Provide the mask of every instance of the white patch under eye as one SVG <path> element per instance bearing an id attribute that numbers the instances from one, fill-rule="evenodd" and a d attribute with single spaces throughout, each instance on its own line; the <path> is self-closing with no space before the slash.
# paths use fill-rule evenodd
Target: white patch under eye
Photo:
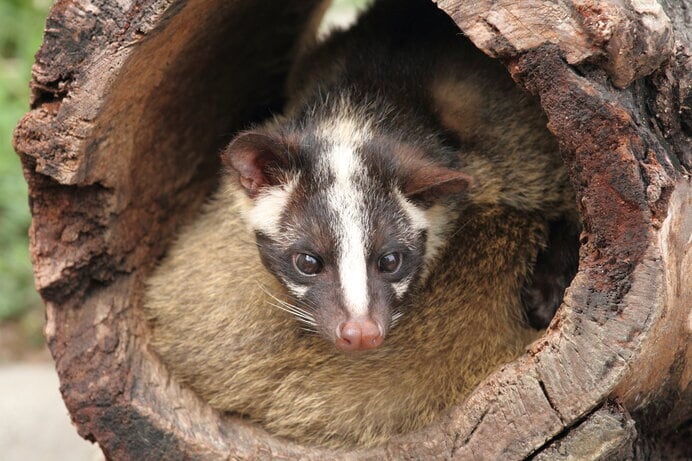
<path id="1" fill-rule="evenodd" d="M 286 281 L 284 281 L 285 284 L 289 291 L 294 295 L 299 298 L 303 298 L 306 294 L 309 289 L 309 287 L 301 285 Z"/>
<path id="2" fill-rule="evenodd" d="M 253 205 L 247 214 L 247 221 L 253 230 L 259 231 L 268 236 L 275 236 L 279 234 L 280 230 L 280 219 L 295 188 L 299 178 L 294 178 L 283 186 L 265 187 L 255 199 Z"/>
<path id="3" fill-rule="evenodd" d="M 393 283 L 392 286 L 395 292 L 396 296 L 398 300 L 401 300 L 406 293 L 410 284 L 411 280 L 411 278 L 409 277 L 399 282 Z"/>

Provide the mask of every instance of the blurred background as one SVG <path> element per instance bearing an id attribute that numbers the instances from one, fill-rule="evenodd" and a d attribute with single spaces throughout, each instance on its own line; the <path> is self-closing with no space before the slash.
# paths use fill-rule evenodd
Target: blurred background
<path id="1" fill-rule="evenodd" d="M 30 222 L 26 184 L 23 178 L 19 159 L 12 148 L 12 133 L 15 125 L 29 107 L 29 82 L 34 55 L 42 40 L 44 24 L 51 0 L 0 0 L 0 416 L 0 461 L 55 460 L 95 461 L 103 458 L 98 448 L 81 439 L 71 425 L 68 414 L 59 394 L 59 384 L 50 355 L 45 346 L 43 338 L 44 312 L 42 303 L 34 288 L 28 245 L 28 229 Z"/>
<path id="2" fill-rule="evenodd" d="M 50 4 L 50 0 L 0 0 L 0 363 L 21 360 L 25 361 L 48 360 L 48 356 L 43 347 L 43 307 L 34 287 L 29 257 L 27 232 L 30 221 L 26 184 L 22 176 L 20 162 L 12 147 L 12 132 L 19 118 L 28 110 L 30 73 L 34 54 L 41 43 L 44 22 Z"/>
<path id="3" fill-rule="evenodd" d="M 97 447 L 81 439 L 72 426 L 59 393 L 59 383 L 43 338 L 44 314 L 43 304 L 34 288 L 29 252 L 28 231 L 30 223 L 26 184 L 23 178 L 19 159 L 12 146 L 12 132 L 18 121 L 29 110 L 31 68 L 35 54 L 41 44 L 45 20 L 52 0 L 0 0 L 0 461 L 65 460 L 74 461 L 103 459 Z M 369 0 L 335 0 L 328 11 L 321 29 L 322 34 L 335 27 L 343 27 L 352 22 L 358 9 L 367 4 Z"/>

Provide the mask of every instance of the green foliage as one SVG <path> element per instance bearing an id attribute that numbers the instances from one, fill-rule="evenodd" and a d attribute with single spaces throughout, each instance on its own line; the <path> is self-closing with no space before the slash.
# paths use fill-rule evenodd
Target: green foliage
<path id="1" fill-rule="evenodd" d="M 39 304 L 33 285 L 29 258 L 27 229 L 30 223 L 26 185 L 22 177 L 20 163 L 11 145 L 13 129 L 19 119 L 28 110 L 30 72 L 34 54 L 41 43 L 43 26 L 49 5 L 48 1 L 14 0 L 0 0 L 0 320 L 17 317 L 27 312 L 31 307 Z"/>

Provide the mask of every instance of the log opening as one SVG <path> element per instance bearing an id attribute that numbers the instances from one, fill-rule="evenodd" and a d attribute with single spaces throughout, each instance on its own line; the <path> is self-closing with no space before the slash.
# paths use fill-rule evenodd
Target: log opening
<path id="1" fill-rule="evenodd" d="M 61 391 L 81 435 L 100 444 L 109 458 L 242 458 L 280 456 L 322 459 L 335 454 L 285 443 L 244 422 L 219 416 L 190 392 L 177 386 L 147 347 L 147 331 L 139 306 L 143 278 L 162 254 L 179 224 L 188 219 L 214 185 L 218 150 L 237 129 L 280 106 L 282 81 L 296 42 L 321 6 L 318 1 L 265 2 L 179 1 L 148 0 L 132 6 L 113 2 L 60 0 L 53 7 L 34 71 L 32 111 L 20 122 L 14 138 L 30 187 L 33 221 L 31 235 L 36 284 L 47 304 L 47 337 L 61 380 Z M 688 299 L 692 299 L 690 188 L 685 168 L 690 166 L 689 137 L 681 121 L 689 94 L 684 78 L 690 48 L 679 30 L 680 10 L 671 5 L 648 10 L 571 8 L 568 1 L 539 6 L 531 2 L 464 2 L 442 0 L 438 2 L 482 51 L 503 61 L 519 84 L 538 96 L 564 153 L 579 198 L 585 226 L 579 272 L 551 329 L 529 353 L 489 377 L 465 403 L 424 431 L 397 438 L 384 447 L 353 455 L 376 458 L 484 457 L 517 459 L 556 449 L 554 439 L 583 433 L 622 421 L 616 434 L 624 443 L 603 449 L 630 454 L 642 436 L 629 427 L 645 421 L 649 432 L 669 430 L 690 418 Z M 550 27 L 557 14 L 570 27 Z M 662 408 L 674 408 L 663 421 L 655 421 Z M 642 98 L 655 101 L 659 108 L 652 114 Z M 628 60 L 635 49 L 656 50 Z M 682 116 L 668 120 L 659 115 L 673 110 Z M 623 406 L 603 403 L 617 397 Z M 531 34 L 516 25 L 532 24 Z"/>

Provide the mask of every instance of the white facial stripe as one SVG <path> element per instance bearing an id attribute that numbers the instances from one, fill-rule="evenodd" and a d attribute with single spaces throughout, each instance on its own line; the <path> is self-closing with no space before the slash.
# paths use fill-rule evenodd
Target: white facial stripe
<path id="1" fill-rule="evenodd" d="M 269 236 L 275 236 L 279 234 L 280 219 L 287 204 L 296 186 L 298 178 L 294 178 L 283 186 L 267 187 L 257 196 L 252 207 L 248 213 L 247 220 L 253 230 L 259 231 Z"/>
<path id="2" fill-rule="evenodd" d="M 366 219 L 362 205 L 364 201 L 363 192 L 356 184 L 356 179 L 366 174 L 365 170 L 356 155 L 356 150 L 364 141 L 367 130 L 366 123 L 359 124 L 349 117 L 332 121 L 323 127 L 323 137 L 331 141 L 331 148 L 324 157 L 322 168 L 334 177 L 334 182 L 328 193 L 328 200 L 335 219 L 333 231 L 337 237 L 340 247 L 337 263 L 346 310 L 353 317 L 362 317 L 368 314 L 369 301 L 365 242 L 368 234 L 366 227 Z"/>
<path id="3" fill-rule="evenodd" d="M 337 181 L 350 182 L 353 175 L 362 170 L 362 166 L 355 155 L 355 151 L 367 138 L 367 133 L 369 129 L 369 123 L 364 120 L 355 121 L 357 117 L 344 115 L 338 118 L 326 120 L 319 130 L 319 136 L 331 146 L 331 150 L 322 157 L 320 165 L 322 172 L 326 175 L 333 174 Z M 347 102 L 343 102 L 344 107 L 348 107 Z"/>
<path id="4" fill-rule="evenodd" d="M 358 167 L 354 152 L 354 147 L 349 145 L 339 144 L 333 147 L 329 154 L 330 158 L 330 166 L 332 171 L 335 176 L 335 182 L 343 187 L 347 187 L 351 188 L 353 186 L 352 181 L 353 176 L 358 172 Z"/>
<path id="5" fill-rule="evenodd" d="M 353 317 L 367 316 L 369 302 L 367 278 L 367 269 L 364 242 L 363 224 L 358 222 L 358 216 L 353 214 L 353 210 L 343 210 L 340 217 L 343 232 L 339 257 L 338 267 L 346 308 Z"/>

